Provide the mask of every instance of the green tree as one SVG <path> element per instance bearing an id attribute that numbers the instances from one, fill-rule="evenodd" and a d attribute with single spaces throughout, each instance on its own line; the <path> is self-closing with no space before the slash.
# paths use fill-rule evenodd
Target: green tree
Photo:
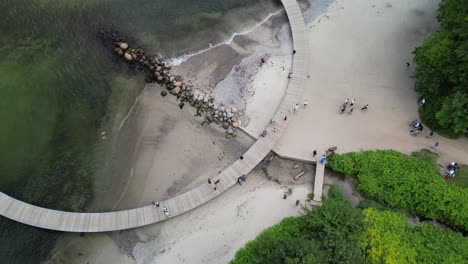
<path id="1" fill-rule="evenodd" d="M 456 134 L 468 133 L 468 95 L 459 91 L 445 98 L 441 110 L 436 113 L 436 118 L 441 126 L 449 128 Z"/>
<path id="2" fill-rule="evenodd" d="M 421 118 L 428 126 L 448 135 L 455 136 L 463 134 L 468 132 L 468 121 L 467 117 L 468 99 L 468 25 L 467 21 L 468 7 L 468 2 L 461 0 L 444 0 L 440 7 L 438 17 L 441 27 L 439 31 L 434 33 L 425 40 L 422 46 L 415 49 L 415 56 L 414 61 L 416 65 L 415 74 L 415 89 L 419 94 L 421 99 L 426 98 L 426 104 L 419 108 Z"/>

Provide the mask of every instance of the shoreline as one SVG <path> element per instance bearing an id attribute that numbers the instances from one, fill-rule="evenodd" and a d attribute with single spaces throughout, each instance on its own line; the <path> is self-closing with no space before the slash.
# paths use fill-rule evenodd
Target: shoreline
<path id="1" fill-rule="evenodd" d="M 167 61 L 168 65 L 173 66 L 178 66 L 185 62 L 191 58 L 202 54 L 214 48 L 216 48 L 225 45 L 230 45 L 234 40 L 237 36 L 241 36 L 250 34 L 251 33 L 261 26 L 273 17 L 279 14 L 285 10 L 281 9 L 275 12 L 271 13 L 270 13 L 263 19 L 252 27 L 247 28 L 244 30 L 239 32 L 235 32 L 228 38 L 224 41 L 221 42 L 217 44 L 212 45 L 212 47 L 207 48 L 191 53 L 173 58 L 168 59 Z"/>

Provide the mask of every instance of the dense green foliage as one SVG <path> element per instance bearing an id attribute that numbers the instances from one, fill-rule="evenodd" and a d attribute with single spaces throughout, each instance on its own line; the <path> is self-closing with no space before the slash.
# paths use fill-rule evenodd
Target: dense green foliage
<path id="1" fill-rule="evenodd" d="M 322 207 L 317 207 L 312 210 L 304 209 L 304 215 L 299 217 L 290 217 L 285 219 L 279 224 L 267 229 L 254 240 L 238 251 L 231 264 L 258 263 L 293 263 L 297 264 L 332 263 L 468 263 L 468 239 L 458 233 L 425 223 L 419 224 L 410 224 L 407 218 L 403 213 L 385 210 L 377 203 L 370 201 L 365 203 L 370 206 L 364 209 L 354 208 L 332 187 L 329 197 L 324 199 Z"/>
<path id="2" fill-rule="evenodd" d="M 406 216 L 401 213 L 390 211 L 382 211 L 371 208 L 363 210 L 365 227 L 361 248 L 364 249 L 367 260 L 371 263 L 468 263 L 468 239 L 459 234 L 449 230 L 444 230 L 429 224 L 424 223 L 414 226 L 409 225 Z"/>
<path id="3" fill-rule="evenodd" d="M 421 47 L 416 48 L 414 61 L 416 65 L 415 76 L 415 89 L 419 94 L 421 99 L 426 99 L 426 104 L 421 107 L 419 111 L 422 120 L 430 127 L 448 135 L 455 136 L 468 132 L 468 18 L 468 1 L 462 0 L 444 0 L 440 7 L 438 18 L 441 26 L 440 30 L 436 32 L 426 39 Z"/>
<path id="4" fill-rule="evenodd" d="M 371 198 L 395 208 L 403 208 L 426 218 L 438 220 L 467 231 L 468 227 L 468 189 L 447 183 L 438 173 L 437 168 L 426 161 L 404 155 L 394 151 L 367 151 L 360 153 L 352 153 L 337 155 L 330 159 L 329 164 L 334 170 L 357 177 L 359 181 L 357 188 Z"/>
<path id="5" fill-rule="evenodd" d="M 358 209 L 354 209 L 351 204 L 344 199 L 338 192 L 332 188 L 330 198 L 323 199 L 323 206 L 313 210 L 304 209 L 304 215 L 300 217 L 293 217 L 284 219 L 281 223 L 266 230 L 254 240 L 250 242 L 243 248 L 237 252 L 235 258 L 230 264 L 235 264 L 276 263 L 305 263 L 309 264 L 316 263 L 360 263 L 362 259 L 361 251 L 358 246 L 358 241 L 362 233 L 363 227 L 362 215 Z"/>

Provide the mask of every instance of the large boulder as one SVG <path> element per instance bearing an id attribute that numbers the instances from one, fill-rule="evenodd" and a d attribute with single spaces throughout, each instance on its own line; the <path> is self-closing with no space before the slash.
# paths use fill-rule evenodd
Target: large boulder
<path id="1" fill-rule="evenodd" d="M 126 43 L 122 43 L 119 45 L 122 50 L 126 50 L 128 48 L 128 44 Z"/>
<path id="2" fill-rule="evenodd" d="M 128 61 L 132 61 L 133 59 L 132 55 L 126 52 L 124 54 L 124 58 Z"/>
<path id="3" fill-rule="evenodd" d="M 180 87 L 176 87 L 174 88 L 169 92 L 172 94 L 176 95 L 180 93 L 181 89 Z"/>

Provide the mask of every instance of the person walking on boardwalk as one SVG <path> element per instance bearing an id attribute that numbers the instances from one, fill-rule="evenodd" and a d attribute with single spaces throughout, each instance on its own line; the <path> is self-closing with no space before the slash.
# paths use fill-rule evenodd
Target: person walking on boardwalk
<path id="1" fill-rule="evenodd" d="M 215 185 L 219 183 L 220 181 L 220 179 L 216 180 L 214 183 Z"/>
<path id="2" fill-rule="evenodd" d="M 350 104 L 351 108 L 355 103 L 355 99 L 353 99 Z"/>
<path id="3" fill-rule="evenodd" d="M 317 150 L 314 150 L 313 152 L 313 156 L 314 158 L 317 154 Z"/>
<path id="4" fill-rule="evenodd" d="M 318 161 L 322 164 L 324 164 L 326 161 L 326 156 L 324 153 L 321 157 L 320 161 Z"/>
<path id="5" fill-rule="evenodd" d="M 344 104 L 346 107 L 349 101 L 349 98 L 347 98 L 344 103 Z"/>
<path id="6" fill-rule="evenodd" d="M 293 112 L 296 113 L 298 112 L 299 108 L 299 104 L 295 104 L 294 109 L 293 107 Z"/>
<path id="7" fill-rule="evenodd" d="M 303 104 L 304 106 L 304 110 L 306 108 L 308 104 L 308 100 L 305 100 Z"/>
<path id="8" fill-rule="evenodd" d="M 363 111 L 367 111 L 368 107 L 368 104 L 365 105 L 365 106 L 360 109 Z"/>

